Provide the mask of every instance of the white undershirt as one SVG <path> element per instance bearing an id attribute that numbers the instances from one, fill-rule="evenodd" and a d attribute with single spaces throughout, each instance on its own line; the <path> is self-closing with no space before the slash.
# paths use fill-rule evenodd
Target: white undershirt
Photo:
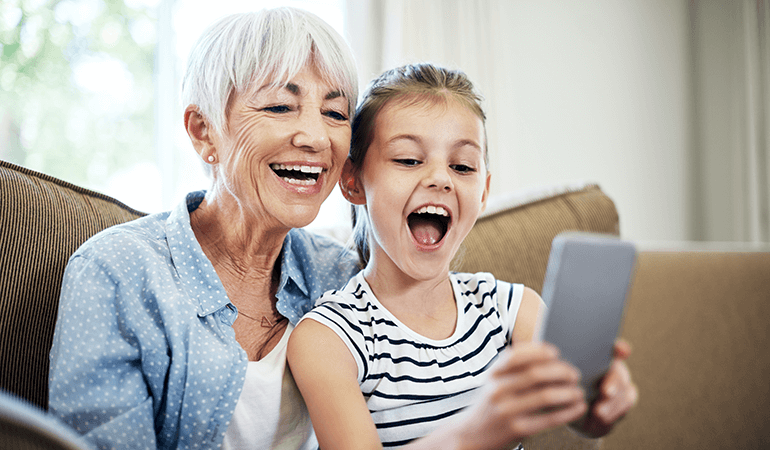
<path id="1" fill-rule="evenodd" d="M 265 358 L 255 362 L 248 362 L 245 383 L 226 434 L 222 448 L 226 450 L 247 449 L 252 450 L 309 450 L 318 448 L 306 406 L 286 364 L 286 351 L 288 339 L 293 326 L 289 324 L 278 344 Z"/>

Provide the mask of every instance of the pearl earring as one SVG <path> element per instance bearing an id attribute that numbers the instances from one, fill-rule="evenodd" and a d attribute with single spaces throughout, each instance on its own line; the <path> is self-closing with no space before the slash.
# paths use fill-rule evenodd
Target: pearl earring
<path id="1" fill-rule="evenodd" d="M 215 156 L 213 155 L 209 155 L 207 159 L 209 163 L 213 163 L 215 160 Z"/>

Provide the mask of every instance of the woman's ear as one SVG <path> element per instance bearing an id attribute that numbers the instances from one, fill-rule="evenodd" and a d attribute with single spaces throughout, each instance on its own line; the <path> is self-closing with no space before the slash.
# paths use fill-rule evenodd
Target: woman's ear
<path id="1" fill-rule="evenodd" d="M 344 197 L 351 203 L 355 205 L 366 205 L 366 200 L 365 193 L 363 187 L 360 182 L 357 169 L 354 166 L 350 158 L 347 158 L 343 167 L 339 183 L 340 190 L 341 190 Z"/>
<path id="2" fill-rule="evenodd" d="M 215 146 L 212 134 L 212 130 L 207 119 L 200 113 L 196 105 L 190 105 L 185 109 L 184 116 L 184 122 L 187 133 L 191 140 L 193 146 L 198 154 L 204 159 L 215 153 Z"/>

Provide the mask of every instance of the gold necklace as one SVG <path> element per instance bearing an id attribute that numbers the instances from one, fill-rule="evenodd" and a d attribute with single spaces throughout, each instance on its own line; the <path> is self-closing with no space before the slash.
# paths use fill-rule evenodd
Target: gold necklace
<path id="1" fill-rule="evenodd" d="M 275 322 L 271 321 L 267 316 L 263 315 L 261 319 L 256 318 L 248 315 L 241 311 L 238 311 L 238 314 L 243 316 L 251 320 L 260 322 L 261 327 L 268 328 L 273 328 L 284 320 L 286 320 L 286 318 L 282 316 L 275 320 Z"/>

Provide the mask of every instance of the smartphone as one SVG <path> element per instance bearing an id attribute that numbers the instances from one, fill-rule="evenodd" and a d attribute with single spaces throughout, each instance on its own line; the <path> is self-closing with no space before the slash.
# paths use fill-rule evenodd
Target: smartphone
<path id="1" fill-rule="evenodd" d="M 614 344 L 622 322 L 626 296 L 632 282 L 636 257 L 636 247 L 631 243 L 610 235 L 568 232 L 557 235 L 553 240 L 544 281 L 542 297 L 547 307 L 547 312 L 539 326 L 539 339 L 556 345 L 560 350 L 561 358 L 576 366 L 581 372 L 581 381 L 589 403 L 598 397 L 598 387 L 612 360 Z"/>

